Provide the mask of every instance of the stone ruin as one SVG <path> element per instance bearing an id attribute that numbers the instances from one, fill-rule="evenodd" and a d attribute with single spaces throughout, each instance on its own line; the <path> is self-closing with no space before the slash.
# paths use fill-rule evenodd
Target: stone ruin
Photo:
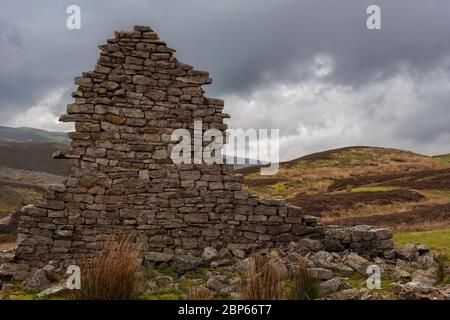
<path id="1" fill-rule="evenodd" d="M 231 164 L 174 164 L 170 158 L 171 149 L 177 142 L 171 141 L 171 134 L 175 129 L 184 128 L 193 133 L 195 120 L 202 120 L 204 130 L 214 128 L 224 132 L 227 128 L 223 121 L 228 115 L 223 112 L 224 100 L 205 97 L 201 86 L 212 82 L 208 72 L 198 70 L 177 60 L 174 55 L 175 50 L 167 46 L 150 27 L 135 26 L 132 32 L 115 32 L 115 38 L 100 46 L 100 56 L 94 69 L 74 79 L 79 88 L 72 94 L 75 101 L 67 106 L 67 113 L 60 117 L 61 122 L 75 122 L 75 132 L 68 133 L 72 140 L 70 151 L 57 153 L 54 157 L 70 159 L 70 173 L 63 185 L 50 186 L 43 200 L 23 208 L 20 218 L 16 258 L 34 267 L 42 267 L 52 260 L 65 265 L 75 263 L 78 259 L 91 256 L 101 249 L 107 236 L 116 232 L 127 233 L 131 231 L 143 249 L 143 258 L 146 263 L 169 261 L 178 255 L 200 255 L 205 247 L 240 249 L 248 253 L 255 247 L 270 247 L 298 241 L 306 245 L 313 243 L 332 251 L 352 250 L 368 255 L 376 255 L 392 248 L 392 235 L 390 230 L 363 226 L 349 228 L 321 225 L 317 217 L 302 215 L 301 208 L 288 205 L 283 201 L 260 199 L 242 190 L 243 175 L 234 173 Z"/>

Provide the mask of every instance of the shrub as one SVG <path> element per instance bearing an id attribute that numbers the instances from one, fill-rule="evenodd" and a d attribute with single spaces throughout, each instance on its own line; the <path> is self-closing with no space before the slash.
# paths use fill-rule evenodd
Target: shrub
<path id="1" fill-rule="evenodd" d="M 436 258 L 437 265 L 436 274 L 436 279 L 438 283 L 442 283 L 445 281 L 446 275 L 446 257 L 443 255 L 438 255 Z"/>
<path id="2" fill-rule="evenodd" d="M 283 291 L 284 287 L 283 282 L 283 270 L 266 255 L 258 254 L 254 254 L 250 260 L 250 264 L 247 270 L 245 279 L 241 281 L 240 288 L 241 298 L 249 300 L 281 300 L 283 297 Z"/>
<path id="3" fill-rule="evenodd" d="M 130 236 L 112 236 L 107 239 L 102 250 L 94 258 L 82 260 L 79 264 L 81 271 L 81 290 L 74 290 L 73 298 L 79 300 L 128 300 L 137 298 L 139 292 L 140 276 L 139 272 L 140 262 L 140 248 L 135 244 Z"/>
<path id="4" fill-rule="evenodd" d="M 207 289 L 199 287 L 189 287 L 187 295 L 187 299 L 190 300 L 208 300 L 211 298 L 211 294 L 210 293 Z"/>
<path id="5" fill-rule="evenodd" d="M 306 262 L 302 259 L 301 259 L 297 268 L 293 273 L 292 279 L 293 285 L 290 296 L 290 299 L 295 300 L 313 300 L 319 298 L 320 294 L 320 290 L 318 281 L 308 272 L 308 268 Z"/>

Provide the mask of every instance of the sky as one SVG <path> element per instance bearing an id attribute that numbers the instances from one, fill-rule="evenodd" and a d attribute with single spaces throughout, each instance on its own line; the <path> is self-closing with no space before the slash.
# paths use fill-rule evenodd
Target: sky
<path id="1" fill-rule="evenodd" d="M 133 25 L 150 25 L 169 46 L 177 49 L 176 55 L 179 60 L 210 72 L 214 84 L 204 87 L 208 96 L 225 99 L 225 111 L 231 115 L 230 128 L 280 129 L 280 160 L 292 159 L 312 152 L 352 145 L 368 145 L 400 148 L 427 154 L 450 153 L 450 2 L 446 0 L 344 0 L 129 0 L 125 1 L 105 0 L 38 1 L 2 0 L 0 4 L 0 125 L 33 127 L 56 131 L 71 131 L 73 126 L 57 122 L 58 117 L 72 101 L 70 94 L 75 88 L 72 78 L 94 67 L 99 53 L 97 46 L 112 38 L 114 31 L 131 29 Z M 81 30 L 69 30 L 66 26 L 66 8 L 73 3 L 81 7 Z M 368 30 L 366 9 L 371 3 L 381 7 L 381 30 Z"/>

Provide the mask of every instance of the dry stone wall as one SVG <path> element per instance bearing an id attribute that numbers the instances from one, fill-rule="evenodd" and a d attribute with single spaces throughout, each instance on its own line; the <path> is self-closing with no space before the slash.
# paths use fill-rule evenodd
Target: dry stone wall
<path id="1" fill-rule="evenodd" d="M 100 56 L 94 70 L 74 79 L 79 88 L 73 93 L 74 103 L 67 106 L 67 114 L 60 116 L 60 121 L 75 123 L 75 132 L 71 132 L 71 151 L 59 152 L 56 157 L 70 159 L 70 173 L 64 184 L 51 186 L 42 200 L 23 208 L 20 220 L 17 257 L 34 266 L 42 266 L 53 260 L 67 265 L 82 257 L 91 256 L 101 248 L 108 235 L 117 232 L 132 232 L 143 249 L 145 262 L 167 261 L 180 254 L 200 254 L 205 247 L 244 249 L 248 251 L 255 246 L 271 246 L 307 238 L 321 240 L 325 246 L 336 251 L 350 248 L 366 251 L 386 250 L 392 247 L 391 234 L 383 229 L 366 228 L 355 233 L 353 229 L 321 226 L 317 218 L 303 215 L 300 208 L 286 205 L 281 201 L 259 199 L 242 190 L 242 175 L 233 173 L 232 165 L 220 164 L 174 164 L 169 155 L 176 142 L 170 141 L 173 130 L 183 128 L 193 133 L 195 120 L 202 120 L 204 130 L 214 128 L 224 132 L 227 127 L 222 120 L 229 116 L 223 112 L 224 103 L 221 99 L 205 98 L 202 86 L 212 81 L 207 72 L 198 70 L 177 60 L 174 55 L 175 50 L 169 47 L 148 27 L 135 26 L 131 32 L 116 32 L 115 38 L 100 46 Z"/>

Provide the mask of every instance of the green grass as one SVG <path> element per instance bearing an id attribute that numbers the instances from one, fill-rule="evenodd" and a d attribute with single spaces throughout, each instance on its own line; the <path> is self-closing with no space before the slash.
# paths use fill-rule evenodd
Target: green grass
<path id="1" fill-rule="evenodd" d="M 394 239 L 396 246 L 403 246 L 409 244 L 420 243 L 424 244 L 437 251 L 437 252 L 446 256 L 447 260 L 450 259 L 450 227 L 445 229 L 435 230 L 430 231 L 412 232 L 398 233 L 394 234 Z"/>
<path id="2" fill-rule="evenodd" d="M 450 154 L 446 154 L 448 155 L 442 155 L 433 157 L 436 159 L 442 164 L 446 165 L 450 165 Z"/>
<path id="3" fill-rule="evenodd" d="M 48 140 L 48 142 L 53 142 L 65 144 L 70 144 L 70 139 L 66 133 L 56 132 L 47 131 L 33 128 L 24 128 L 27 130 L 44 138 Z"/>
<path id="4" fill-rule="evenodd" d="M 353 187 L 352 192 L 379 192 L 395 190 L 399 189 L 398 187 L 384 186 L 363 186 L 361 187 L 354 188 Z"/>

